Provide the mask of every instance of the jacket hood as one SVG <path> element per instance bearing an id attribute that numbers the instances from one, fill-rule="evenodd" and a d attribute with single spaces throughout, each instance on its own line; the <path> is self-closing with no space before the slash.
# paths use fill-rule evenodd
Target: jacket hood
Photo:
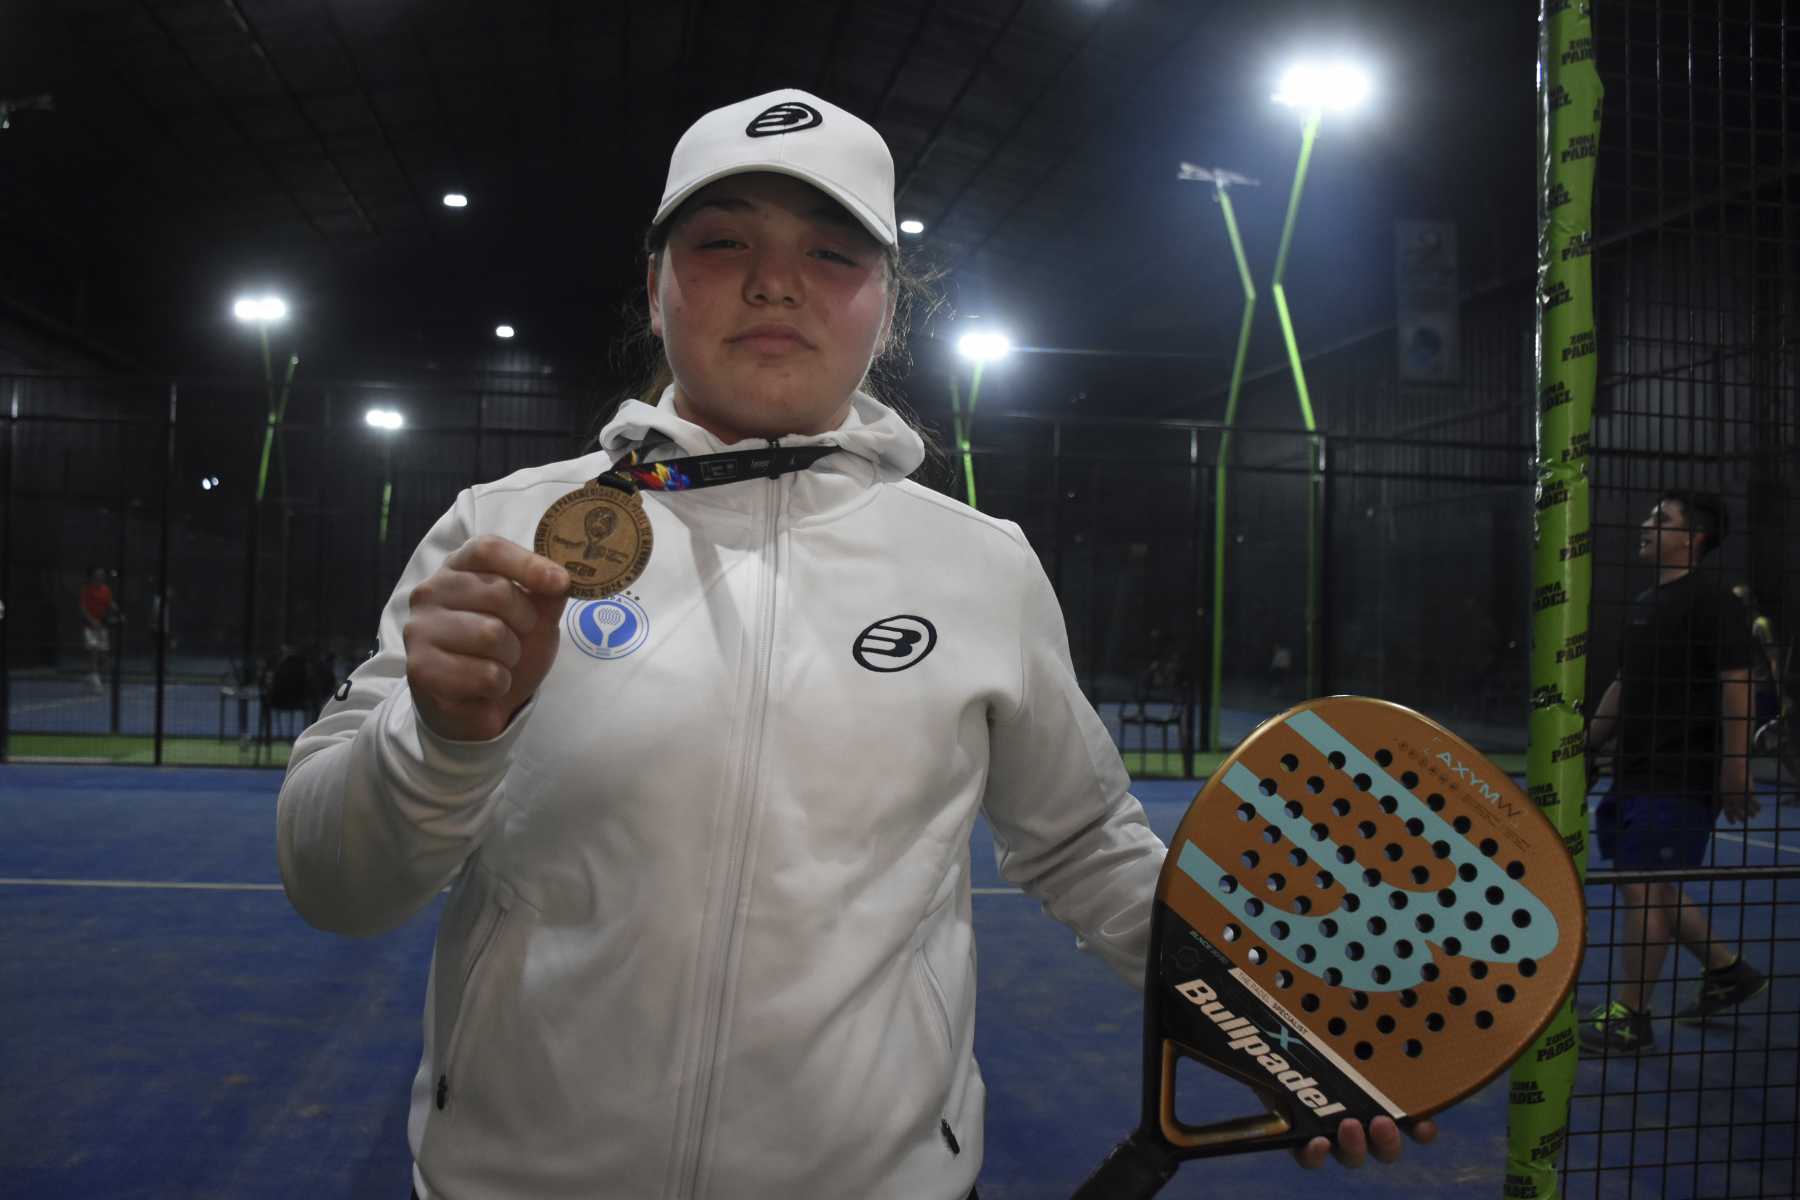
<path id="1" fill-rule="evenodd" d="M 850 409 L 839 428 L 823 434 L 785 437 L 780 440 L 786 446 L 833 445 L 871 465 L 877 479 L 891 482 L 906 478 L 925 460 L 923 439 L 894 410 L 860 390 L 852 393 Z M 614 457 L 660 435 L 674 444 L 684 454 L 713 454 L 733 449 L 705 429 L 677 415 L 673 402 L 674 386 L 668 386 L 655 406 L 634 399 L 625 401 L 599 435 L 599 446 Z"/>

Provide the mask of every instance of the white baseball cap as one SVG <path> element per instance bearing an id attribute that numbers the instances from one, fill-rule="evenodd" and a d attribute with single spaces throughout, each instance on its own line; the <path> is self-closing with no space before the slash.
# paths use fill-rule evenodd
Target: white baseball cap
<path id="1" fill-rule="evenodd" d="M 811 184 L 841 203 L 884 246 L 896 245 L 893 160 L 885 141 L 872 126 L 842 109 L 804 91 L 786 88 L 707 112 L 684 133 L 673 151 L 665 190 L 653 223 L 662 224 L 686 199 L 710 183 L 735 174 L 764 171 L 789 175 Z"/>

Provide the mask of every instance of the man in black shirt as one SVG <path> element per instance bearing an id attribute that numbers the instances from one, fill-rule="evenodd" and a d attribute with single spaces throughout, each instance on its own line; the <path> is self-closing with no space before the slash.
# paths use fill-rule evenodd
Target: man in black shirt
<path id="1" fill-rule="evenodd" d="M 1633 601 L 1621 641 L 1619 674 L 1608 688 L 1590 724 L 1590 754 L 1616 741 L 1615 784 L 1594 815 L 1601 852 L 1623 871 L 1689 868 L 1703 865 L 1714 822 L 1721 809 L 1731 822 L 1745 822 L 1759 808 L 1749 777 L 1751 674 L 1757 651 L 1742 604 L 1709 575 L 1694 569 L 1726 536 L 1725 508 L 1717 497 L 1693 493 L 1666 493 L 1641 528 L 1638 556 L 1657 570 L 1656 583 Z M 1580 1027 L 1580 1043 L 1592 1053 L 1636 1052 L 1653 1044 L 1648 999 L 1664 966 L 1671 941 L 1678 941 L 1706 965 L 1700 993 L 1674 1015 L 1680 1020 L 1700 1022 L 1765 990 L 1768 981 L 1728 945 L 1715 939 L 1705 914 L 1674 882 L 1621 884 L 1618 898 L 1625 917 L 1623 973 L 1614 999 L 1593 1011 Z"/>

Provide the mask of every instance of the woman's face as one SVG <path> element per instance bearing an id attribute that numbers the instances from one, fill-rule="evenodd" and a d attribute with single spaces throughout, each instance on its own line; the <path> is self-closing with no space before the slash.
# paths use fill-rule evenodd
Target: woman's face
<path id="1" fill-rule="evenodd" d="M 722 179 L 697 193 L 674 217 L 665 249 L 649 263 L 648 286 L 652 329 L 662 340 L 674 377 L 677 412 L 726 442 L 825 432 L 839 426 L 884 334 L 890 313 L 890 286 L 883 248 L 846 210 L 813 186 L 782 174 L 752 173 Z"/>

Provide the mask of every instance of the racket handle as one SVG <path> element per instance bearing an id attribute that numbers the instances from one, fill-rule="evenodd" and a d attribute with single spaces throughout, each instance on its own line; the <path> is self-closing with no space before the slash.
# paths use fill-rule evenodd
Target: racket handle
<path id="1" fill-rule="evenodd" d="M 1180 1161 L 1160 1142 L 1145 1137 L 1140 1129 L 1118 1145 L 1075 1193 L 1073 1200 L 1147 1200 L 1158 1192 L 1176 1172 Z"/>

